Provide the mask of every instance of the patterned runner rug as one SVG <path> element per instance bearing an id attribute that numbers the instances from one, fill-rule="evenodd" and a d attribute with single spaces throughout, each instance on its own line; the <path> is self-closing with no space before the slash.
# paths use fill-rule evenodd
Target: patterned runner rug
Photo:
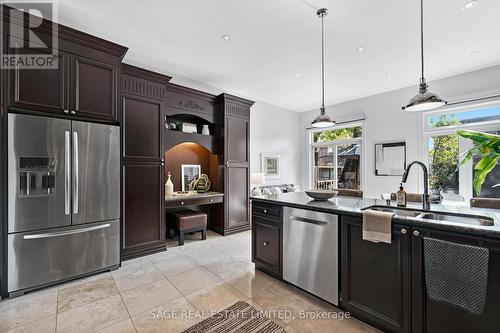
<path id="1" fill-rule="evenodd" d="M 243 301 L 240 301 L 225 309 L 184 331 L 183 333 L 236 333 L 286 333 L 286 331 L 279 325 L 268 318 L 260 311 Z"/>

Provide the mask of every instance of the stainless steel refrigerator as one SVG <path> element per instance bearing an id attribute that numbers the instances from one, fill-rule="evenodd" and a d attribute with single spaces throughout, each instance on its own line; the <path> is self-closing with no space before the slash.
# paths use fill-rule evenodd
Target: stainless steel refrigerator
<path id="1" fill-rule="evenodd" d="M 120 140 L 119 127 L 85 122 L 17 114 L 8 114 L 8 224 L 7 247 L 8 291 L 10 295 L 21 294 L 32 289 L 106 269 L 114 268 L 119 265 L 120 171 Z"/>

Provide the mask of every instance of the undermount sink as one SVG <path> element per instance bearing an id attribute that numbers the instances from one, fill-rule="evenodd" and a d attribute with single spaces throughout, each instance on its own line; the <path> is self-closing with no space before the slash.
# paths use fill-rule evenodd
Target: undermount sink
<path id="1" fill-rule="evenodd" d="M 467 224 L 485 226 L 493 226 L 494 222 L 492 218 L 482 216 L 466 215 L 458 215 L 442 213 L 422 213 L 417 216 L 419 218 L 435 220 L 441 221 L 452 222 Z"/>
<path id="2" fill-rule="evenodd" d="M 398 216 L 412 217 L 422 219 L 427 219 L 437 221 L 451 222 L 465 224 L 483 226 L 494 226 L 494 221 L 492 218 L 484 216 L 466 215 L 461 215 L 450 213 L 444 213 L 428 212 L 416 210 L 392 207 L 376 206 L 366 208 L 372 210 L 392 213 Z"/>

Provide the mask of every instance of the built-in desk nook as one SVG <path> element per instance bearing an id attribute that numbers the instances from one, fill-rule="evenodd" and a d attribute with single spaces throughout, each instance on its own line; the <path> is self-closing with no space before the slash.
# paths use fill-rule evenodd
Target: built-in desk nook
<path id="1" fill-rule="evenodd" d="M 170 77 L 129 65 L 123 64 L 121 72 L 121 83 L 122 159 L 122 174 L 123 178 L 122 197 L 123 203 L 122 260 L 164 250 L 166 249 L 166 235 L 169 214 L 187 210 L 206 214 L 207 228 L 221 234 L 226 235 L 250 229 L 249 190 L 249 133 L 251 101 L 227 94 L 213 95 L 170 83 Z M 175 192 L 186 191 L 193 172 L 197 168 L 210 179 L 209 193 L 198 193 L 193 195 L 165 197 L 165 183 L 170 173 Z M 183 165 L 189 167 L 183 176 Z"/>

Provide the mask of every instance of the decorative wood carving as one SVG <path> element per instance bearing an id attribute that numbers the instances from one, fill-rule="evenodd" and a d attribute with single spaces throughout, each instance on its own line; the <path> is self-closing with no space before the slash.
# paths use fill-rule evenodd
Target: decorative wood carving
<path id="1" fill-rule="evenodd" d="M 196 110 L 205 111 L 205 107 L 199 105 L 199 104 L 192 100 L 188 100 L 186 101 L 180 100 L 178 104 L 178 105 L 192 110 Z"/>

